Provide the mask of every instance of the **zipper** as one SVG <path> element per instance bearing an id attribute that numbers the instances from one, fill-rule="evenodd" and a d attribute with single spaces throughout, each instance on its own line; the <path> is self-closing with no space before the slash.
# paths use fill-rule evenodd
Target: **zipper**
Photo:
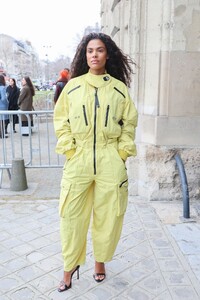
<path id="1" fill-rule="evenodd" d="M 75 87 L 68 92 L 68 94 L 69 94 L 75 90 L 81 87 L 81 85 L 79 85 Z"/>
<path id="2" fill-rule="evenodd" d="M 93 151 L 94 158 L 93 163 L 94 169 L 94 173 L 96 176 L 96 127 L 97 123 L 96 125 L 97 119 L 97 108 L 99 108 L 100 107 L 97 93 L 98 89 L 96 87 L 95 89 L 95 98 L 94 113 L 94 136 Z"/>
<path id="3" fill-rule="evenodd" d="M 108 118 L 110 106 L 108 104 L 106 112 L 105 126 L 106 128 L 108 123 Z"/>
<path id="4" fill-rule="evenodd" d="M 86 126 L 88 126 L 88 122 L 87 118 L 85 105 L 83 105 L 83 112 Z"/>
<path id="5" fill-rule="evenodd" d="M 121 188 L 128 180 L 127 178 L 125 181 L 121 182 L 122 183 L 118 186 Z"/>
<path id="6" fill-rule="evenodd" d="M 114 89 L 118 92 L 125 98 L 125 96 L 118 88 L 114 87 Z"/>

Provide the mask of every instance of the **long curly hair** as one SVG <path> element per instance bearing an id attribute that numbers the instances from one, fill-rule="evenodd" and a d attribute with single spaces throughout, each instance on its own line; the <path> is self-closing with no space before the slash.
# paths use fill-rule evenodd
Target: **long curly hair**
<path id="1" fill-rule="evenodd" d="M 132 64 L 136 65 L 131 58 L 122 51 L 111 38 L 110 36 L 103 33 L 97 33 L 93 32 L 83 37 L 77 48 L 76 52 L 71 65 L 71 78 L 73 78 L 84 74 L 88 72 L 89 68 L 86 57 L 86 49 L 89 42 L 94 39 L 100 39 L 105 45 L 109 59 L 107 59 L 105 67 L 107 73 L 119 80 L 123 82 L 129 87 L 131 82 L 131 74 L 135 74 L 132 69 Z"/>

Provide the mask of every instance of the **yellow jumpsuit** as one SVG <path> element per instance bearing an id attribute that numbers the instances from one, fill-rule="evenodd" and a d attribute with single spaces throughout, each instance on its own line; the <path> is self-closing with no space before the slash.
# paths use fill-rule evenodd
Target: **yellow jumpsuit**
<path id="1" fill-rule="evenodd" d="M 128 179 L 124 161 L 127 157 L 136 155 L 135 138 L 135 129 L 137 125 L 137 111 L 129 95 L 126 85 L 108 74 L 96 75 L 89 73 L 70 80 L 63 90 L 55 106 L 54 113 L 54 126 L 56 135 L 58 139 L 56 147 L 57 153 L 66 155 L 66 162 L 64 166 L 61 187 L 59 208 L 62 251 L 64 262 L 64 270 L 69 271 L 85 262 L 87 234 L 92 214 L 92 236 L 94 256 L 97 262 L 106 262 L 112 259 L 121 234 L 124 214 L 127 206 L 128 192 Z"/>

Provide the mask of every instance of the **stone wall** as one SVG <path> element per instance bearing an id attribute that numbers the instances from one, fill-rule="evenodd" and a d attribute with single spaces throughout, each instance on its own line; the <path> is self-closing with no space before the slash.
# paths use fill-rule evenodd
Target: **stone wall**
<path id="1" fill-rule="evenodd" d="M 136 158 L 129 159 L 128 167 L 129 179 L 129 191 L 130 195 L 140 195 L 150 200 L 183 200 L 182 182 L 177 163 L 175 159 L 175 155 L 178 154 L 182 160 L 188 185 L 189 196 L 191 200 L 200 200 L 200 150 L 198 147 L 190 148 L 171 148 L 163 146 L 154 146 L 139 144 L 138 147 L 138 154 Z"/>
<path id="2" fill-rule="evenodd" d="M 137 65 L 130 92 L 139 112 L 139 121 L 136 138 L 138 153 L 138 157 L 129 159 L 128 166 L 130 182 L 130 193 L 146 197 L 151 200 L 166 200 L 181 199 L 182 193 L 174 155 L 178 151 L 185 166 L 190 192 L 190 198 L 199 200 L 200 175 L 198 170 L 200 166 L 200 45 L 200 0 L 194 0 L 102 0 L 102 31 L 110 35 L 122 49 L 136 61 Z"/>

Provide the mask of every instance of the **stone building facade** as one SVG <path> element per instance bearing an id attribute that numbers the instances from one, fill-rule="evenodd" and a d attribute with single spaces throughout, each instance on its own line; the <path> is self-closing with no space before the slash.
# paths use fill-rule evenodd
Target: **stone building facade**
<path id="1" fill-rule="evenodd" d="M 182 198 L 181 183 L 177 165 L 174 157 L 177 152 L 183 161 L 188 183 L 190 199 L 200 200 L 200 0 L 101 0 L 101 20 L 102 32 L 109 34 L 122 49 L 134 59 L 137 65 L 130 92 L 139 112 L 139 122 L 137 130 L 137 145 L 138 153 L 137 157 L 129 160 L 128 167 L 130 182 L 130 194 L 143 196 L 151 200 L 173 200 Z"/>
<path id="2" fill-rule="evenodd" d="M 40 68 L 39 59 L 38 55 L 32 45 L 29 41 L 24 41 L 18 40 L 8 35 L 4 34 L 0 34 L 0 68 L 5 71 L 6 74 L 17 79 L 21 79 L 22 76 L 25 75 L 35 78 L 41 72 Z"/>

